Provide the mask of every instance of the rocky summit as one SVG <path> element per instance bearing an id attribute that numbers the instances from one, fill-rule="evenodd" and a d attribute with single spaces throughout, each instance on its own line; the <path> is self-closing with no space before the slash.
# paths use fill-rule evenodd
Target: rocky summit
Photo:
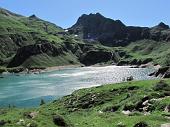
<path id="1" fill-rule="evenodd" d="M 162 22 L 160 23 L 156 26 L 151 28 L 147 27 L 125 26 L 127 25 L 123 24 L 120 20 L 113 20 L 105 17 L 98 13 L 94 14 L 85 15 L 82 15 L 78 20 L 75 25 L 68 29 L 71 34 L 75 34 L 84 39 L 89 41 L 96 40 L 103 44 L 103 45 L 110 46 L 124 46 L 130 43 L 130 42 L 145 39 L 149 39 L 157 41 L 169 41 L 170 34 L 169 30 L 170 32 L 169 26 L 165 24 Z"/>

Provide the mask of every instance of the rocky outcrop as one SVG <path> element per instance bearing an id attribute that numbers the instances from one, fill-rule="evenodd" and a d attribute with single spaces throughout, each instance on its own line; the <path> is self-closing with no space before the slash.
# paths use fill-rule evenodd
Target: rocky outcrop
<path id="1" fill-rule="evenodd" d="M 102 14 L 96 13 L 98 14 L 83 15 L 78 19 L 77 23 L 70 28 L 69 29 L 69 33 L 73 34 L 77 34 L 78 35 L 82 38 L 88 40 L 98 40 L 101 42 L 107 42 L 107 44 L 111 46 L 113 44 L 108 42 L 116 41 L 115 43 L 119 44 L 120 42 L 117 40 L 123 40 L 126 36 L 125 31 L 126 31 L 125 27 L 126 28 L 124 24 L 119 20 L 113 21 L 115 20 L 108 19 L 101 15 Z"/>
<path id="2" fill-rule="evenodd" d="M 123 24 L 120 20 L 113 20 L 105 17 L 98 13 L 95 14 L 83 15 L 78 19 L 78 20 L 75 25 L 74 25 L 70 28 L 69 29 L 69 33 L 78 35 L 79 37 L 84 39 L 90 42 L 94 42 L 90 40 L 96 40 L 100 42 L 101 44 L 109 46 L 125 46 L 129 44 L 131 42 L 144 39 L 149 39 L 157 41 L 169 41 L 170 39 L 170 31 L 169 26 L 161 22 L 156 26 L 151 28 L 147 27 L 143 27 L 127 26 Z"/>
<path id="3" fill-rule="evenodd" d="M 81 62 L 82 63 L 88 66 L 88 65 L 92 65 L 98 63 L 105 62 L 113 60 L 112 57 L 112 53 L 107 51 L 88 51 L 87 53 L 83 54 L 83 55 L 80 60 Z"/>
<path id="4" fill-rule="evenodd" d="M 4 120 L 0 120 L 0 126 L 4 126 L 7 122 Z"/>
<path id="5" fill-rule="evenodd" d="M 81 63 L 85 65 L 91 65 L 103 62 L 113 61 L 113 62 L 117 63 L 119 59 L 119 53 L 117 53 L 113 50 L 107 50 L 103 48 L 90 44 L 77 43 L 63 42 L 65 43 L 55 45 L 47 42 L 45 43 L 43 43 L 25 46 L 21 48 L 17 51 L 17 53 L 10 63 L 8 64 L 8 68 L 21 66 L 26 60 L 33 56 L 35 56 L 41 54 L 45 54 L 54 58 L 58 56 L 61 56 L 69 53 L 70 54 L 71 54 Z M 28 67 L 26 68 L 31 68 L 29 67 Z"/>
<path id="6" fill-rule="evenodd" d="M 143 59 L 138 59 L 124 60 L 120 60 L 117 64 L 118 66 L 131 65 L 135 65 L 139 66 L 143 64 L 146 64 L 152 61 L 154 59 L 150 58 L 147 58 Z"/>
<path id="7" fill-rule="evenodd" d="M 68 127 L 67 123 L 66 122 L 62 117 L 58 115 L 54 115 L 53 118 L 53 120 L 54 124 L 60 127 Z"/>
<path id="8" fill-rule="evenodd" d="M 50 43 L 44 43 L 40 44 L 37 44 L 25 46 L 21 48 L 17 51 L 17 53 L 13 59 L 8 65 L 7 67 L 9 68 L 12 67 L 16 67 L 22 65 L 23 62 L 31 56 L 40 54 L 45 53 L 50 54 L 48 55 L 56 56 L 60 54 L 64 53 L 63 49 L 59 47 L 57 47 Z"/>
<path id="9" fill-rule="evenodd" d="M 164 67 L 160 68 L 156 71 L 148 75 L 151 76 L 152 76 L 164 78 L 170 78 L 170 67 Z"/>

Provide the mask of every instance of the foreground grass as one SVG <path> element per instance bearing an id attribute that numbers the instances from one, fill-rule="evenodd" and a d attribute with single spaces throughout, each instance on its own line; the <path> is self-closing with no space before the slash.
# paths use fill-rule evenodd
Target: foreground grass
<path id="1" fill-rule="evenodd" d="M 167 79 L 160 82 L 159 80 L 127 82 L 116 84 L 107 85 L 75 91 L 72 95 L 67 96 L 48 104 L 42 105 L 41 107 L 30 109 L 26 109 L 8 108 L 0 110 L 0 120 L 6 121 L 5 127 L 17 127 L 21 126 L 36 127 L 55 127 L 61 124 L 59 124 L 54 122 L 53 117 L 57 116 L 61 118 L 65 124 L 65 126 L 86 127 L 133 127 L 136 123 L 142 122 L 152 127 L 159 127 L 161 124 L 169 122 L 169 117 L 170 115 L 169 110 L 165 110 L 170 104 L 170 80 Z M 35 114 L 34 117 L 30 117 L 30 113 Z M 126 111 L 130 113 L 122 113 Z M 20 122 L 22 118 L 24 122 Z"/>

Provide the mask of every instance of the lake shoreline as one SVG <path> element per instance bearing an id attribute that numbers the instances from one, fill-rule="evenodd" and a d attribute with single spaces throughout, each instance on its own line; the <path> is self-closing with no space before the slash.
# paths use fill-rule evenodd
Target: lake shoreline
<path id="1" fill-rule="evenodd" d="M 72 68 L 83 67 L 85 66 L 80 65 L 76 64 L 78 65 L 70 65 L 58 66 L 48 67 L 45 69 L 43 70 L 46 71 L 52 71 L 65 69 Z"/>
<path id="2" fill-rule="evenodd" d="M 16 74 L 8 76 L 8 75 L 4 78 L 1 79 L 1 87 L 2 85 L 1 92 L 1 98 L 2 98 L 0 102 L 2 104 L 10 103 L 11 105 L 31 107 L 29 106 L 33 105 L 31 106 L 37 105 L 37 101 L 34 100 L 45 99 L 49 96 L 57 98 L 63 96 L 70 94 L 76 90 L 84 88 L 87 88 L 101 85 L 106 84 L 118 83 L 124 81 L 123 79 L 126 79 L 132 75 L 134 80 L 144 80 L 153 79 L 153 77 L 147 76 L 149 74 L 155 71 L 149 68 L 131 68 L 128 66 L 114 66 L 116 65 L 108 66 L 98 66 L 80 67 L 80 65 L 75 65 L 73 66 L 69 66 L 51 67 L 47 69 L 43 72 L 37 73 L 23 74 L 21 73 L 20 75 Z M 29 102 L 24 101 L 29 99 Z M 15 90 L 13 89 L 14 87 L 15 85 Z M 9 94 L 11 96 L 6 96 Z M 14 102 L 16 101 L 17 103 Z"/>

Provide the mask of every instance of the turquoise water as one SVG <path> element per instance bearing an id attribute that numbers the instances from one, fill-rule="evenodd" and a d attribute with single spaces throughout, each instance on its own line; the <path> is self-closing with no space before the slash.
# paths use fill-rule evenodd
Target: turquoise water
<path id="1" fill-rule="evenodd" d="M 135 68 L 123 67 L 111 66 L 107 66 L 105 67 L 92 67 L 72 68 L 66 69 L 47 72 L 46 72 L 39 74 L 16 74 L 18 75 L 13 74 L 3 75 L 4 78 L 0 78 L 0 105 L 1 107 L 10 105 L 14 105 L 18 107 L 32 107 L 37 106 L 40 104 L 40 100 L 43 99 L 47 102 L 61 97 L 70 94 L 74 91 L 78 89 L 101 85 L 104 84 L 121 82 L 123 78 L 129 76 L 133 76 L 135 80 L 143 80 L 152 79 L 153 77 L 146 76 L 150 73 L 154 71 L 153 69 L 143 68 Z"/>

